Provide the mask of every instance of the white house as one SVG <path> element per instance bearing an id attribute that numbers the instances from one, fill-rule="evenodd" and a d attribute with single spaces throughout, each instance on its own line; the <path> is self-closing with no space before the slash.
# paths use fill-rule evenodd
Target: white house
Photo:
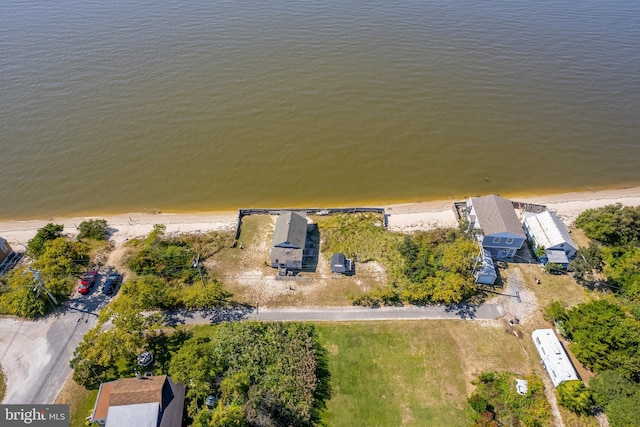
<path id="1" fill-rule="evenodd" d="M 576 255 L 577 247 L 573 241 L 567 229 L 558 216 L 548 210 L 540 213 L 526 216 L 523 221 L 523 226 L 527 235 L 534 245 L 534 249 L 541 247 L 550 252 L 557 257 L 557 251 L 563 251 L 569 261 Z"/>
<path id="2" fill-rule="evenodd" d="M 556 387 L 563 382 L 573 380 L 579 380 L 578 375 L 565 350 L 552 329 L 537 329 L 532 332 L 532 338 L 537 350 L 553 384 Z"/>

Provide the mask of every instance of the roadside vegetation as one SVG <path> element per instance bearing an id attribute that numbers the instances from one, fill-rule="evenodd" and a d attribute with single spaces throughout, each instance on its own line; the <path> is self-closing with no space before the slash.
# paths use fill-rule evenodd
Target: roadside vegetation
<path id="1" fill-rule="evenodd" d="M 101 382 L 111 381 L 120 378 L 133 376 L 138 368 L 136 363 L 137 357 L 143 350 L 154 350 L 157 366 L 162 373 L 166 373 L 166 367 L 162 369 L 164 363 L 170 358 L 169 354 L 180 342 L 181 336 L 168 336 L 164 330 L 164 317 L 160 314 L 143 315 L 137 308 L 115 302 L 102 309 L 99 315 L 97 324 L 87 332 L 74 352 L 74 356 L 70 363 L 73 370 L 73 379 L 79 384 L 89 389 L 97 388 Z M 105 327 L 108 321 L 110 327 Z"/>
<path id="2" fill-rule="evenodd" d="M 578 413 L 604 409 L 612 427 L 630 426 L 637 424 L 637 409 L 640 405 L 640 313 L 640 207 L 633 208 L 611 205 L 603 208 L 587 210 L 576 219 L 575 225 L 581 228 L 592 241 L 588 246 L 580 249 L 572 265 L 577 281 L 585 286 L 612 292 L 597 300 L 568 308 L 558 301 L 551 303 L 546 309 L 547 318 L 556 324 L 561 334 L 570 341 L 569 347 L 578 360 L 598 375 L 589 382 L 589 388 L 581 388 L 559 391 L 561 403 Z M 568 394 L 574 398 L 565 399 Z"/>
<path id="3" fill-rule="evenodd" d="M 62 235 L 62 225 L 49 224 L 39 230 L 36 235 L 27 245 L 27 254 L 32 260 L 31 268 L 38 273 L 35 274 L 24 267 L 13 270 L 1 278 L 0 313 L 32 318 L 45 315 L 56 308 L 43 288 L 38 284 L 37 274 L 46 288 L 59 302 L 63 302 L 73 292 L 78 278 L 90 263 L 89 246 L 85 243 L 71 240 Z"/>
<path id="4" fill-rule="evenodd" d="M 381 216 L 374 214 L 343 214 L 319 219 L 318 224 L 322 239 L 322 249 L 326 257 L 338 251 L 360 262 L 379 261 L 386 269 L 389 284 L 373 291 L 353 298 L 353 304 L 369 306 L 436 303 L 453 304 L 469 298 L 477 292 L 472 274 L 473 266 L 479 250 L 476 242 L 464 233 L 456 229 L 436 229 L 407 235 L 387 231 L 383 226 Z"/>

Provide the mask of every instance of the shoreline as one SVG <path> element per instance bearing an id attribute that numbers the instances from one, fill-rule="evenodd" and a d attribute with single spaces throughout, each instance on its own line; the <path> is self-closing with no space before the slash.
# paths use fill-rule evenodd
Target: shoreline
<path id="1" fill-rule="evenodd" d="M 19 220 L 0 220 L 0 236 L 8 241 L 14 250 L 23 251 L 27 242 L 34 236 L 38 229 L 51 222 L 64 225 L 64 234 L 77 235 L 77 225 L 84 220 L 89 219 L 102 218 L 107 220 L 109 227 L 113 229 L 111 240 L 119 244 L 132 238 L 144 236 L 150 232 L 155 224 L 166 224 L 167 234 L 207 232 L 214 230 L 234 230 L 237 225 L 237 211 L 221 211 L 173 213 L 149 213 L 137 212 L 103 216 L 93 215 L 70 217 L 53 217 L 45 219 Z M 557 213 L 568 227 L 583 210 L 619 203 L 628 206 L 640 206 L 640 186 L 628 188 L 572 192 L 523 196 L 503 196 L 513 200 L 544 205 Z M 452 207 L 454 201 L 461 200 L 433 200 L 420 202 L 385 204 L 377 205 L 387 210 L 389 230 L 409 232 L 440 226 L 446 227 L 457 226 Z"/>

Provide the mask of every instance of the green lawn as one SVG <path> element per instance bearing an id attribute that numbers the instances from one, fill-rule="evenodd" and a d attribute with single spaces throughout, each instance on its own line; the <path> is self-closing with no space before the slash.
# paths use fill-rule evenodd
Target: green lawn
<path id="1" fill-rule="evenodd" d="M 87 424 L 86 419 L 91 413 L 94 407 L 97 398 L 98 390 L 88 390 L 76 383 L 69 377 L 55 400 L 56 404 L 70 404 L 70 427 L 85 427 Z"/>
<path id="2" fill-rule="evenodd" d="M 332 399 L 328 402 L 324 420 L 329 426 L 462 426 L 471 424 L 471 415 L 466 400 L 472 389 L 470 382 L 477 373 L 487 370 L 504 370 L 525 374 L 530 373 L 530 363 L 522 346 L 523 342 L 505 333 L 502 327 L 485 326 L 474 322 L 450 321 L 417 321 L 413 322 L 385 322 L 316 324 L 320 340 L 329 353 L 329 366 L 332 378 Z"/>

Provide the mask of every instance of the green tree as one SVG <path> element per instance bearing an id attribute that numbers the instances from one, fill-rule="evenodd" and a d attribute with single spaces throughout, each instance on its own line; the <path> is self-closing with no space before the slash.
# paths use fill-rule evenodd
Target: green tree
<path id="1" fill-rule="evenodd" d="M 571 381 L 567 381 L 560 384 L 557 388 L 559 399 L 559 403 L 566 408 L 578 414 L 589 414 L 593 405 L 591 391 L 587 389 L 583 382 L 579 380 L 575 380 Z"/>
<path id="2" fill-rule="evenodd" d="M 575 221 L 575 225 L 583 230 L 588 237 L 609 246 L 628 245 L 628 244 L 637 245 L 640 240 L 640 207 L 624 207 L 620 204 L 615 204 L 596 209 L 589 209 L 580 214 Z"/>
<path id="3" fill-rule="evenodd" d="M 33 318 L 44 315 L 51 309 L 50 302 L 44 292 L 37 292 L 36 285 L 36 281 L 33 275 L 28 273 L 25 274 L 25 269 L 11 271 L 7 278 L 7 286 L 8 290 L 0 296 L 0 305 L 4 314 L 16 315 L 22 317 Z"/>
<path id="4" fill-rule="evenodd" d="M 35 258 L 39 257 L 42 253 L 44 251 L 45 243 L 49 241 L 57 239 L 62 237 L 63 225 L 50 223 L 45 226 L 41 228 L 37 231 L 36 236 L 28 242 L 27 247 L 29 255 Z"/>
<path id="5" fill-rule="evenodd" d="M 74 357 L 70 363 L 74 371 L 74 380 L 86 387 L 96 387 L 96 375 L 103 381 L 109 381 L 125 376 L 132 376 L 136 368 L 136 359 L 139 353 L 145 349 L 151 339 L 158 334 L 164 323 L 163 316 L 159 314 L 143 315 L 136 309 L 121 304 L 108 306 L 100 312 L 97 325 L 88 331 L 74 352 Z M 108 329 L 103 326 L 109 321 L 113 325 Z"/>
<path id="6" fill-rule="evenodd" d="M 244 427 L 248 425 L 245 419 L 245 414 L 242 406 L 233 403 L 228 405 L 223 405 L 221 401 L 220 401 L 214 411 L 210 426 L 213 427 Z"/>
<path id="7" fill-rule="evenodd" d="M 624 396 L 614 400 L 607 407 L 606 412 L 611 427 L 634 427 L 638 425 L 638 408 L 640 408 L 640 393 L 629 396 Z"/>
<path id="8" fill-rule="evenodd" d="M 43 250 L 39 258 L 33 264 L 34 268 L 40 271 L 43 277 L 50 278 L 60 278 L 77 274 L 83 266 L 87 264 L 89 260 L 87 246 L 78 242 L 72 242 L 63 236 L 56 239 L 47 241 L 44 245 Z"/>
<path id="9" fill-rule="evenodd" d="M 108 235 L 108 231 L 107 222 L 105 219 L 89 219 L 81 222 L 78 228 L 79 230 L 78 239 L 83 239 L 87 238 L 97 240 L 106 240 Z"/>
<path id="10" fill-rule="evenodd" d="M 596 405 L 602 408 L 606 408 L 612 401 L 631 396 L 640 392 L 640 384 L 632 381 L 619 371 L 615 370 L 607 370 L 602 372 L 591 380 L 589 384 L 592 391 L 593 400 Z"/>
<path id="11" fill-rule="evenodd" d="M 187 342 L 173 358 L 169 373 L 178 381 L 188 381 L 189 387 L 187 393 L 189 399 L 202 401 L 208 395 L 222 396 L 213 417 L 216 422 L 230 422 L 239 418 L 231 416 L 241 414 L 232 408 L 241 408 L 244 421 L 254 426 L 283 425 L 310 426 L 317 425 L 325 402 L 330 396 L 329 375 L 326 365 L 326 352 L 318 343 L 313 326 L 294 323 L 285 324 L 245 322 L 241 323 L 221 323 L 208 338 L 195 338 Z M 233 424 L 215 424 L 220 425 L 237 425 Z"/>

